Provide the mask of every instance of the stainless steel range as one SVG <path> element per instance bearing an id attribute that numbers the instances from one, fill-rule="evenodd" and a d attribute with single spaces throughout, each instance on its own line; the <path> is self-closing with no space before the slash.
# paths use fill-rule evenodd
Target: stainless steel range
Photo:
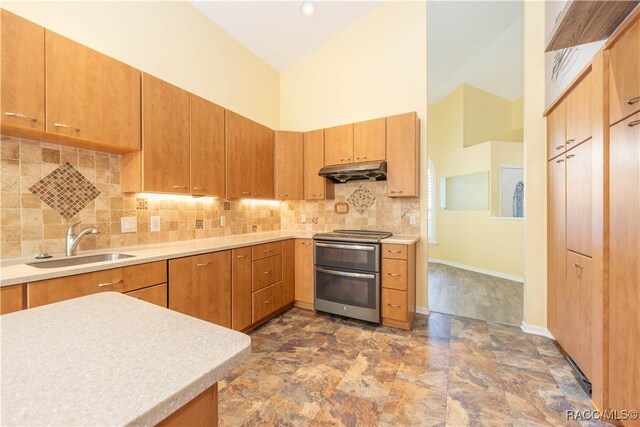
<path id="1" fill-rule="evenodd" d="M 346 316 L 380 324 L 380 286 L 381 240 L 391 236 L 391 232 L 377 231 L 336 230 L 331 233 L 323 233 L 314 235 L 314 251 L 315 279 L 314 304 L 316 310 Z"/>

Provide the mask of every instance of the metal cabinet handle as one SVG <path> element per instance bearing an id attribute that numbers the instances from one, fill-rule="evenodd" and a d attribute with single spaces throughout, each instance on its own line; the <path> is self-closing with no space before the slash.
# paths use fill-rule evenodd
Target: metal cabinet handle
<path id="1" fill-rule="evenodd" d="M 264 273 L 262 274 L 269 275 L 273 272 L 271 271 L 266 271 L 264 272 L 262 272 Z"/>
<path id="2" fill-rule="evenodd" d="M 376 278 L 375 274 L 354 273 L 341 271 L 332 270 L 319 267 L 315 267 L 316 271 L 327 274 L 345 277 L 357 278 L 374 279 Z"/>
<path id="3" fill-rule="evenodd" d="M 317 242 L 315 243 L 316 247 L 339 249 L 352 250 L 375 251 L 375 246 L 371 245 L 364 245 L 342 244 L 334 244 Z"/>
<path id="4" fill-rule="evenodd" d="M 205 188 L 197 187 L 193 187 L 193 190 L 198 191 L 206 191 L 206 189 Z"/>
<path id="5" fill-rule="evenodd" d="M 239 259 L 243 259 L 247 257 L 247 255 L 237 255 L 238 260 Z"/>
<path id="6" fill-rule="evenodd" d="M 318 194 L 312 194 L 313 197 L 319 197 L 323 195 L 320 193 L 316 193 Z"/>
<path id="7" fill-rule="evenodd" d="M 5 112 L 4 115 L 9 117 L 13 117 L 17 118 L 24 119 L 34 122 L 35 122 L 39 121 L 35 117 L 18 113 L 9 112 Z"/>
<path id="8" fill-rule="evenodd" d="M 363 156 L 365 157 L 356 157 L 357 160 L 366 159 L 367 159 L 367 156 Z"/>
<path id="9" fill-rule="evenodd" d="M 576 141 L 574 140 L 576 139 L 570 139 L 566 141 L 566 144 L 570 144 Z"/>
<path id="10" fill-rule="evenodd" d="M 582 269 L 585 267 L 577 263 L 574 263 L 574 266 L 577 268 Z"/>
<path id="11" fill-rule="evenodd" d="M 343 158 L 339 160 L 342 162 L 346 161 L 350 161 L 353 159 L 349 158 Z"/>
<path id="12" fill-rule="evenodd" d="M 398 277 L 402 276 L 402 274 L 396 273 L 386 273 L 390 276 L 394 277 Z"/>
<path id="13" fill-rule="evenodd" d="M 73 130 L 76 132 L 80 132 L 80 128 L 75 127 L 70 125 L 59 123 L 54 123 L 53 126 L 55 127 L 69 129 Z"/>
<path id="14" fill-rule="evenodd" d="M 211 262 L 208 262 L 204 263 L 200 263 L 196 264 L 196 267 L 203 267 L 207 266 L 211 264 Z"/>
<path id="15" fill-rule="evenodd" d="M 123 282 L 123 279 L 119 279 L 119 280 L 111 282 L 101 283 L 100 283 L 96 286 L 101 287 L 112 286 Z"/>
<path id="16" fill-rule="evenodd" d="M 387 305 L 395 308 L 400 308 L 401 306 L 402 305 L 387 303 Z"/>
<path id="17" fill-rule="evenodd" d="M 640 120 L 636 120 L 631 122 L 626 126 L 630 127 L 634 127 L 638 125 L 640 125 Z"/>
<path id="18" fill-rule="evenodd" d="M 302 242 L 302 245 L 307 246 L 309 246 L 313 243 L 307 242 Z"/>
<path id="19" fill-rule="evenodd" d="M 240 194 L 246 195 L 250 194 L 250 192 L 243 192 Z"/>
<path id="20" fill-rule="evenodd" d="M 633 105 L 637 102 L 640 101 L 640 96 L 636 96 L 628 100 L 627 103 L 629 105 Z"/>
<path id="21" fill-rule="evenodd" d="M 565 148 L 565 147 L 564 145 L 560 145 L 555 148 L 557 150 L 561 150 Z"/>
<path id="22" fill-rule="evenodd" d="M 265 255 L 267 253 L 272 252 L 272 249 L 265 249 L 264 251 Z"/>
<path id="23" fill-rule="evenodd" d="M 399 194 L 403 193 L 403 191 L 390 191 L 391 194 Z"/>
<path id="24" fill-rule="evenodd" d="M 272 302 L 273 298 L 273 297 L 272 295 L 271 299 L 267 300 L 264 301 L 265 304 L 268 304 Z"/>
<path id="25" fill-rule="evenodd" d="M 575 157 L 575 154 L 570 154 L 566 156 L 566 159 L 569 159 Z"/>
<path id="26" fill-rule="evenodd" d="M 187 189 L 187 187 L 186 186 L 174 185 L 173 184 L 173 188 L 176 189 Z"/>
<path id="27" fill-rule="evenodd" d="M 279 197 L 289 197 L 289 195 L 287 194 L 279 194 Z"/>
<path id="28" fill-rule="evenodd" d="M 254 193 L 255 196 L 259 196 L 261 194 L 259 193 Z"/>
<path id="29" fill-rule="evenodd" d="M 387 250 L 388 253 L 391 253 L 398 254 L 403 252 L 400 250 Z"/>
<path id="30" fill-rule="evenodd" d="M 561 163 L 565 161 L 565 159 L 560 159 L 555 161 L 557 162 L 555 163 Z"/>

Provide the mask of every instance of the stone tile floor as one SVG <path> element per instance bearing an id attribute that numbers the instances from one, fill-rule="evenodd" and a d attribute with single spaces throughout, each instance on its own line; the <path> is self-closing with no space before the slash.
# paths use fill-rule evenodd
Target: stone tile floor
<path id="1" fill-rule="evenodd" d="M 579 425 L 565 418 L 565 411 L 590 409 L 589 400 L 576 381 L 569 366 L 551 340 L 523 333 L 518 327 L 434 313 L 430 316 L 416 316 L 412 332 L 401 331 L 294 308 L 252 332 L 252 354 L 247 362 L 233 370 L 219 385 L 219 420 L 221 426 L 310 426 L 326 425 L 369 426 L 494 425 L 498 426 L 563 425 Z"/>

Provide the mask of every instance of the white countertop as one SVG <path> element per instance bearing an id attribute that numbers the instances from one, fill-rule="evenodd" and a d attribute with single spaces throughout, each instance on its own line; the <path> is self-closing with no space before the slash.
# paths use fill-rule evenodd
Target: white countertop
<path id="1" fill-rule="evenodd" d="M 127 425 L 154 426 L 222 378 L 231 369 L 246 359 L 250 351 L 251 340 L 247 335 L 113 292 L 107 292 L 69 300 L 32 309 L 0 316 L 1 338 L 1 388 L 0 425 Z"/>
<path id="2" fill-rule="evenodd" d="M 311 238 L 318 232 L 306 231 L 273 231 L 203 239 L 198 239 L 168 243 L 80 252 L 79 256 L 99 253 L 112 252 L 124 253 L 135 256 L 131 258 L 58 268 L 37 268 L 24 264 L 28 262 L 35 262 L 34 258 L 4 261 L 0 271 L 0 286 L 5 286 L 55 278 L 139 264 L 231 249 L 258 244 L 294 238 Z M 419 236 L 394 236 L 384 239 L 383 243 L 411 244 L 419 241 Z"/>

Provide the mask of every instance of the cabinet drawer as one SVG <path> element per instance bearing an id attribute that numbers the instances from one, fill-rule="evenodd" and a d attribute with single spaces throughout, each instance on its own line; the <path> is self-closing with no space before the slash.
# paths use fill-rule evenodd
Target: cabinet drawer
<path id="1" fill-rule="evenodd" d="M 100 271 L 84 274 L 36 282 L 28 284 L 27 293 L 28 307 L 30 308 L 100 292 L 108 291 L 127 292 L 167 282 L 166 267 L 165 260 L 151 263 Z"/>
<path id="2" fill-rule="evenodd" d="M 282 256 L 280 255 L 271 257 L 252 262 L 252 290 L 256 291 L 273 284 L 282 281 Z"/>
<path id="3" fill-rule="evenodd" d="M 23 293 L 24 285 L 15 285 L 13 286 L 8 286 L 0 288 L 0 314 L 6 314 L 22 310 L 23 308 Z"/>
<path id="4" fill-rule="evenodd" d="M 407 321 L 407 293 L 403 291 L 388 289 L 382 289 L 382 317 L 400 321 Z"/>
<path id="5" fill-rule="evenodd" d="M 407 261 L 403 260 L 389 259 L 382 259 L 382 284 L 383 288 L 395 289 L 405 291 L 407 290 Z"/>
<path id="6" fill-rule="evenodd" d="M 167 308 L 167 284 L 162 284 L 138 290 L 127 292 L 126 295 L 163 307 Z"/>
<path id="7" fill-rule="evenodd" d="M 252 322 L 254 323 L 276 311 L 281 305 L 280 305 L 282 289 L 281 291 L 282 284 L 281 282 L 269 286 L 252 293 Z"/>
<path id="8" fill-rule="evenodd" d="M 265 258 L 282 254 L 282 241 L 267 243 L 266 244 L 256 245 L 252 247 L 252 257 L 253 261 L 259 260 Z"/>
<path id="9" fill-rule="evenodd" d="M 407 260 L 407 245 L 399 244 L 382 244 L 382 257 L 392 259 L 398 259 Z"/>

